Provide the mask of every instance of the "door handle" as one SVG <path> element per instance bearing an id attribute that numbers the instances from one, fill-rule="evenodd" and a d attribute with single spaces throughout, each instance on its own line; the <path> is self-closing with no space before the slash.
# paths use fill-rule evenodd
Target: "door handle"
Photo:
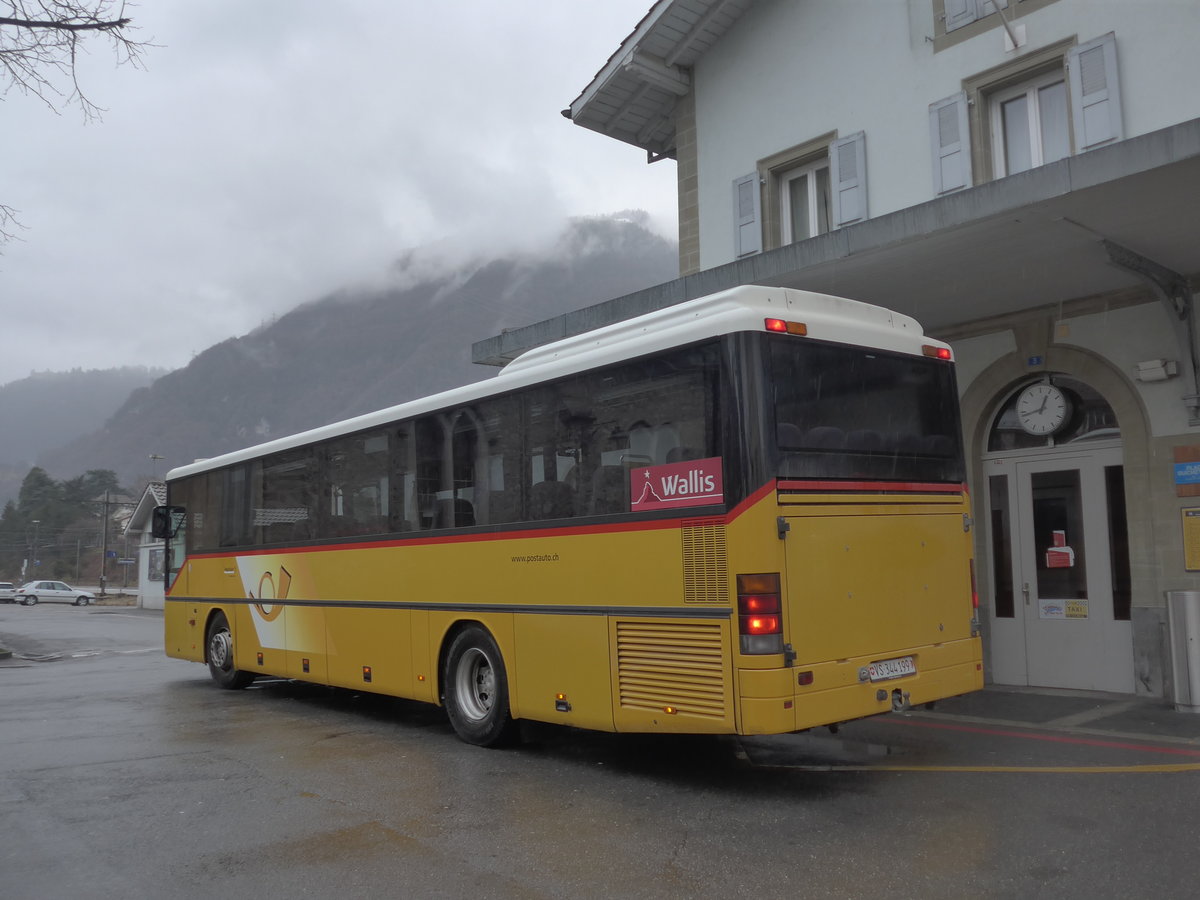
<path id="1" fill-rule="evenodd" d="M 1024 598 L 1024 602 L 1026 606 L 1030 605 L 1030 587 L 1028 582 L 1023 584 L 1022 593 Z"/>

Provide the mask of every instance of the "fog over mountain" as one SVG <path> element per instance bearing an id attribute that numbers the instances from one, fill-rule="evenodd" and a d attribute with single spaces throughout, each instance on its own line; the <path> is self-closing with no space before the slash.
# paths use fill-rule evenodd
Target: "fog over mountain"
<path id="1" fill-rule="evenodd" d="M 22 481 L 30 468 L 45 452 L 101 427 L 129 396 L 132 391 L 149 385 L 166 371 L 138 366 L 128 366 L 102 370 L 40 371 L 18 380 L 0 386 L 0 507 L 9 498 L 16 495 Z M 47 355 L 46 364 L 51 364 L 52 358 Z"/>
<path id="2" fill-rule="evenodd" d="M 405 255 L 381 283 L 354 288 L 303 305 L 244 336 L 227 340 L 198 354 L 189 365 L 136 388 L 105 423 L 39 455 L 37 460 L 53 477 L 70 477 L 90 469 L 113 469 L 125 486 L 134 487 L 155 468 L 160 477 L 166 469 L 495 375 L 495 370 L 470 363 L 472 341 L 672 279 L 677 273 L 677 245 L 647 229 L 643 213 L 623 213 L 618 216 L 572 220 L 547 250 L 450 262 L 446 252 L 415 251 Z"/>

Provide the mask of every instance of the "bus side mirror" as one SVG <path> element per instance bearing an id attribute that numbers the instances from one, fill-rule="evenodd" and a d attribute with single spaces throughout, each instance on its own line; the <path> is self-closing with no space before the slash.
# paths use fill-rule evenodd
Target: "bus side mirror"
<path id="1" fill-rule="evenodd" d="M 159 506 L 154 508 L 152 515 L 152 536 L 159 539 L 174 538 L 182 527 L 186 512 L 183 507 L 173 506 Z"/>

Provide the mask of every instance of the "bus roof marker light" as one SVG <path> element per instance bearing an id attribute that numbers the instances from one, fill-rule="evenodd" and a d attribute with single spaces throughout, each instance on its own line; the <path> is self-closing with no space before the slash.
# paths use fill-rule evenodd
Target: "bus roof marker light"
<path id="1" fill-rule="evenodd" d="M 922 348 L 923 355 L 930 358 L 947 361 L 952 361 L 953 357 L 951 349 L 947 347 L 940 347 L 932 345 L 923 345 Z"/>
<path id="2" fill-rule="evenodd" d="M 789 321 L 777 318 L 765 318 L 764 323 L 766 330 L 778 333 L 784 333 L 801 336 L 807 336 L 807 327 L 805 323 Z"/>

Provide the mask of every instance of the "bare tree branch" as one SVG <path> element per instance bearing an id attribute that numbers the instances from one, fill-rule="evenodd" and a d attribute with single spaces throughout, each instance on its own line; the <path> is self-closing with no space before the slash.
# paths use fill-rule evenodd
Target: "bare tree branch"
<path id="1" fill-rule="evenodd" d="M 56 112 L 61 105 L 78 104 L 86 120 L 99 118 L 103 110 L 91 101 L 78 82 L 76 72 L 77 56 L 84 48 L 83 41 L 92 34 L 108 39 L 119 64 L 128 63 L 140 67 L 142 53 L 151 44 L 131 37 L 131 18 L 125 14 L 126 0 L 4 0 L 0 7 L 0 36 L 0 96 L 15 88 L 39 99 Z"/>
<path id="2" fill-rule="evenodd" d="M 132 38 L 131 18 L 125 14 L 128 4 L 123 0 L 0 0 L 0 101 L 13 89 L 36 98 L 57 114 L 62 106 L 77 104 L 86 122 L 99 119 L 103 109 L 92 102 L 79 83 L 76 66 L 79 53 L 85 51 L 87 38 L 107 39 L 116 57 L 118 65 L 127 63 L 140 68 L 142 53 L 153 44 Z M 12 229 L 21 227 L 11 207 L 0 204 L 0 246 L 14 237 Z"/>
<path id="3" fill-rule="evenodd" d="M 16 239 L 16 235 L 10 230 L 22 227 L 16 217 L 16 210 L 4 204 L 0 204 L 0 246 L 11 240 Z"/>

